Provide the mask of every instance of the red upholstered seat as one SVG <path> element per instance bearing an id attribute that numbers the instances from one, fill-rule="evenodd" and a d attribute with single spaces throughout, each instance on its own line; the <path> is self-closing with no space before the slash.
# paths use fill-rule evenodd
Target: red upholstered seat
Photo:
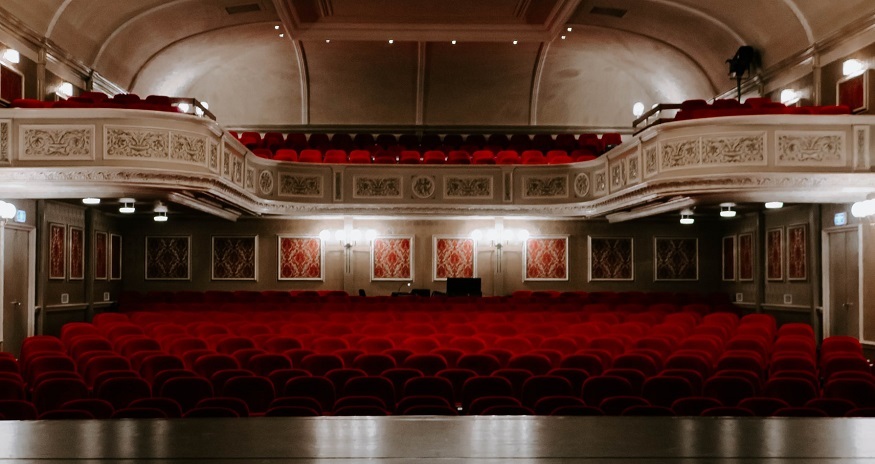
<path id="1" fill-rule="evenodd" d="M 304 149 L 299 153 L 298 158 L 298 162 L 323 163 L 323 156 L 322 152 L 316 149 Z"/>
<path id="2" fill-rule="evenodd" d="M 443 151 L 437 150 L 429 150 L 424 153 L 423 159 L 424 164 L 446 164 L 446 155 Z"/>

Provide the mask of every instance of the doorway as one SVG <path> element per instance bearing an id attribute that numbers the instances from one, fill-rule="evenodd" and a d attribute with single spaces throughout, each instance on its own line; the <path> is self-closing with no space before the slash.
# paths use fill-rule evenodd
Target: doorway
<path id="1" fill-rule="evenodd" d="M 32 318 L 35 292 L 35 244 L 33 228 L 8 224 L 2 229 L 3 247 L 3 280 L 2 297 L 3 307 L 2 330 L 2 350 L 13 353 L 17 358 L 21 344 L 25 337 L 33 333 L 33 322 Z"/>
<path id="2" fill-rule="evenodd" d="M 861 286 L 860 277 L 860 231 L 858 227 L 824 230 L 824 268 L 824 303 L 825 307 L 824 336 L 839 335 L 848 335 L 862 340 L 860 305 Z"/>

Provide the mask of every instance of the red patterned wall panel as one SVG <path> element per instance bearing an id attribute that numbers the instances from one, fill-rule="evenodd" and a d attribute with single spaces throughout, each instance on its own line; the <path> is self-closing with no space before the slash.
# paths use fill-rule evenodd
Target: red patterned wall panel
<path id="1" fill-rule="evenodd" d="M 257 236 L 220 237 L 215 235 L 212 239 L 212 280 L 257 280 Z"/>
<path id="2" fill-rule="evenodd" d="M 740 281 L 753 281 L 753 264 L 754 260 L 753 243 L 753 235 L 749 233 L 747 234 L 742 234 L 738 236 L 738 277 Z"/>
<path id="3" fill-rule="evenodd" d="M 372 246 L 371 261 L 372 280 L 413 280 L 413 237 L 385 237 L 375 239 Z"/>
<path id="4" fill-rule="evenodd" d="M 654 241 L 654 250 L 655 280 L 698 280 L 698 240 L 694 238 L 662 238 L 656 237 Z"/>
<path id="5" fill-rule="evenodd" d="M 475 241 L 470 238 L 434 237 L 433 247 L 434 281 L 442 281 L 452 277 L 470 278 L 475 277 L 476 271 L 476 250 Z"/>
<path id="6" fill-rule="evenodd" d="M 278 245 L 279 255 L 278 261 L 279 265 L 278 280 L 323 280 L 323 261 L 322 240 L 317 237 L 286 237 L 280 236 Z"/>
<path id="7" fill-rule="evenodd" d="M 49 229 L 49 279 L 64 279 L 66 276 L 66 227 L 61 224 L 50 224 Z"/>
<path id="8" fill-rule="evenodd" d="M 98 280 L 106 280 L 108 277 L 108 260 L 107 247 L 108 243 L 107 241 L 108 237 L 106 232 L 95 232 L 94 254 L 95 266 L 94 265 L 95 273 L 94 278 Z"/>
<path id="9" fill-rule="evenodd" d="M 767 280 L 778 281 L 783 280 L 783 258 L 784 254 L 783 249 L 783 227 L 770 229 L 766 233 L 766 261 Z"/>
<path id="10" fill-rule="evenodd" d="M 788 255 L 787 276 L 787 280 L 807 280 L 807 229 L 805 225 L 794 225 L 787 228 L 787 251 Z"/>
<path id="11" fill-rule="evenodd" d="M 727 281 L 736 281 L 736 236 L 729 236 L 727 237 L 723 237 L 722 242 L 722 280 Z"/>
<path id="12" fill-rule="evenodd" d="M 146 240 L 146 272 L 145 279 L 150 280 L 190 280 L 190 236 L 148 236 Z"/>
<path id="13" fill-rule="evenodd" d="M 70 268 L 69 275 L 69 280 L 80 280 L 84 279 L 84 230 L 81 228 L 71 226 L 69 229 L 69 236 L 70 240 L 69 251 L 70 252 L 69 261 Z"/>
<path id="14" fill-rule="evenodd" d="M 524 280 L 568 280 L 568 237 L 532 237 L 527 240 L 525 245 L 524 268 Z"/>
<path id="15" fill-rule="evenodd" d="M 590 268 L 590 280 L 634 280 L 633 244 L 632 238 L 602 238 L 589 236 Z"/>

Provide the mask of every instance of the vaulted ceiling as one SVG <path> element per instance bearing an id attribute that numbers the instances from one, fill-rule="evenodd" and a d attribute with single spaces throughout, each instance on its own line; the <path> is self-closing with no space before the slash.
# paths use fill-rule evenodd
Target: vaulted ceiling
<path id="1" fill-rule="evenodd" d="M 137 92 L 190 96 L 206 100 L 226 125 L 319 124 L 540 124 L 596 126 L 628 125 L 633 101 L 652 103 L 713 96 L 731 88 L 724 62 L 744 43 L 761 50 L 763 68 L 769 68 L 834 36 L 856 22 L 872 20 L 875 2 L 868 0 L 543 0 L 7 0 L 2 4 L 7 20 L 17 19 L 36 36 L 44 37 L 121 87 Z"/>

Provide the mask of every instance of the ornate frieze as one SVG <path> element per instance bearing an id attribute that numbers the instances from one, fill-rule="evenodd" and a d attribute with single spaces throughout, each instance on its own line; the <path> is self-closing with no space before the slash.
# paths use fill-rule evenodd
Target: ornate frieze
<path id="1" fill-rule="evenodd" d="M 660 142 L 660 170 L 668 170 L 693 167 L 700 164 L 701 158 L 699 138 L 693 139 L 677 139 Z"/>
<path id="2" fill-rule="evenodd" d="M 170 133 L 165 130 L 115 126 L 105 126 L 104 137 L 105 159 L 165 159 L 169 158 Z"/>
<path id="3" fill-rule="evenodd" d="M 244 183 L 244 158 L 231 155 L 232 173 L 232 181 L 239 186 L 243 187 Z"/>
<path id="4" fill-rule="evenodd" d="M 631 183 L 637 182 L 641 180 L 640 159 L 640 155 L 636 153 L 637 154 L 631 155 L 627 158 L 628 170 L 627 168 L 628 176 L 628 182 Z"/>
<path id="5" fill-rule="evenodd" d="M 776 131 L 777 146 L 776 159 L 776 164 L 780 166 L 846 166 L 845 132 L 810 131 L 800 132 Z"/>
<path id="6" fill-rule="evenodd" d="M 870 130 L 869 126 L 854 126 L 854 164 L 855 169 L 869 169 L 871 165 L 869 150 Z"/>
<path id="7" fill-rule="evenodd" d="M 578 198 L 585 197 L 589 193 L 590 187 L 590 182 L 589 177 L 587 173 L 579 173 L 575 176 L 574 183 L 574 188 L 575 194 Z"/>
<path id="8" fill-rule="evenodd" d="M 402 180 L 400 176 L 387 177 L 361 176 L 354 176 L 354 183 L 353 198 L 402 198 Z"/>
<path id="9" fill-rule="evenodd" d="M 95 127 L 91 125 L 66 125 L 62 126 L 40 125 L 20 125 L 19 130 L 20 149 L 19 154 L 20 160 L 42 160 L 65 161 L 94 160 Z"/>
<path id="10" fill-rule="evenodd" d="M 645 170 L 647 177 L 649 177 L 658 173 L 659 166 L 658 161 L 658 152 L 656 146 L 651 146 L 644 149 L 645 165 Z"/>
<path id="11" fill-rule="evenodd" d="M 289 197 L 323 197 L 322 177 L 317 175 L 299 175 L 288 173 L 279 173 L 279 195 Z"/>
<path id="12" fill-rule="evenodd" d="M 11 120 L 0 120 L 0 162 L 7 163 L 11 161 Z"/>
<path id="13" fill-rule="evenodd" d="M 568 188 L 568 178 L 565 174 L 560 176 L 523 176 L 523 190 L 522 194 L 523 198 L 528 199 L 557 198 L 567 198 L 569 193 Z"/>
<path id="14" fill-rule="evenodd" d="M 193 136 L 176 133 L 171 133 L 171 140 L 172 146 L 171 155 L 171 159 L 188 163 L 200 165 L 206 165 L 207 161 L 207 143 L 205 138 L 200 136 Z"/>
<path id="15" fill-rule="evenodd" d="M 212 172 L 218 173 L 220 168 L 219 163 L 220 163 L 219 152 L 219 145 L 215 143 L 211 143 L 210 148 L 209 167 Z"/>
<path id="16" fill-rule="evenodd" d="M 702 139 L 702 163 L 708 165 L 766 165 L 765 142 L 765 133 L 715 137 L 706 137 Z"/>
<path id="17" fill-rule="evenodd" d="M 256 190 L 255 181 L 256 174 L 256 170 L 254 167 L 246 166 L 245 171 L 245 189 L 255 194 Z"/>
<path id="18" fill-rule="evenodd" d="M 595 193 L 598 194 L 606 193 L 608 188 L 607 179 L 607 173 L 605 169 L 598 171 L 594 174 L 595 184 Z"/>
<path id="19" fill-rule="evenodd" d="M 612 191 L 623 187 L 626 183 L 624 164 L 622 160 L 619 160 L 611 164 L 610 168 L 611 176 L 611 185 Z"/>
<path id="20" fill-rule="evenodd" d="M 222 167 L 221 171 L 224 178 L 231 179 L 231 164 L 230 160 L 231 156 L 231 151 L 228 145 L 226 144 L 223 151 L 222 156 Z"/>
<path id="21" fill-rule="evenodd" d="M 451 199 L 490 199 L 493 197 L 492 186 L 492 177 L 482 176 L 448 176 L 444 178 L 444 197 Z"/>
<path id="22" fill-rule="evenodd" d="M 274 183 L 274 177 L 271 171 L 267 170 L 262 170 L 259 175 L 259 191 L 264 195 L 270 195 L 273 193 Z"/>
<path id="23" fill-rule="evenodd" d="M 412 188 L 413 194 L 416 198 L 423 199 L 431 198 L 434 194 L 436 189 L 435 181 L 433 176 L 414 176 L 412 179 Z"/>

